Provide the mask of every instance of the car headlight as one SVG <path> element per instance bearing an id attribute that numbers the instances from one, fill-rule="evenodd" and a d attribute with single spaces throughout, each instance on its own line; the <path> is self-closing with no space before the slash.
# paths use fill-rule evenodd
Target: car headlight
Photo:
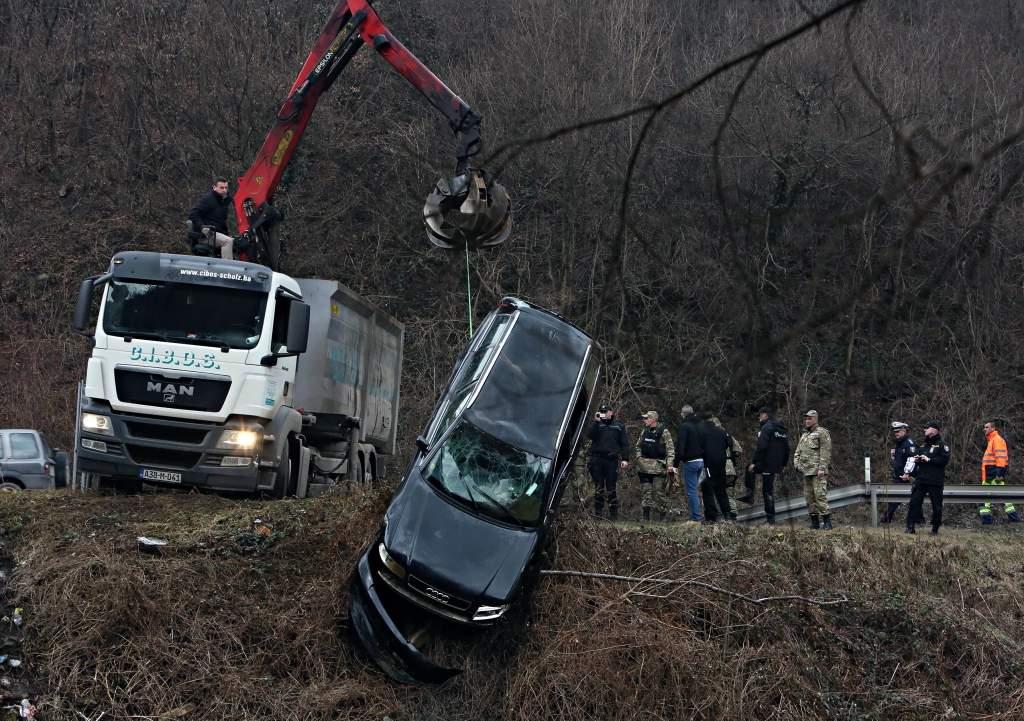
<path id="1" fill-rule="evenodd" d="M 83 413 L 81 417 L 81 427 L 83 431 L 110 436 L 114 435 L 111 419 L 107 416 L 90 413 Z"/>
<path id="2" fill-rule="evenodd" d="M 382 542 L 378 546 L 378 552 L 382 563 L 392 574 L 401 579 L 405 578 L 407 574 L 406 569 L 396 560 L 390 555 Z"/>
<path id="3" fill-rule="evenodd" d="M 500 618 L 508 609 L 509 605 L 493 606 L 480 605 L 473 616 L 473 621 L 488 621 Z"/>
<path id="4" fill-rule="evenodd" d="M 248 430 L 225 430 L 222 434 L 218 442 L 217 447 L 222 449 L 241 450 L 254 450 L 260 444 L 262 437 L 262 433 L 258 431 Z"/>

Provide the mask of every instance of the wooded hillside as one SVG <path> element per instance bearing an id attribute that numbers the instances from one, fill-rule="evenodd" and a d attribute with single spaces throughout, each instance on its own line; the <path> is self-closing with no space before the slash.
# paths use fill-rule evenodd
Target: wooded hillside
<path id="1" fill-rule="evenodd" d="M 863 450 L 882 451 L 888 419 L 944 419 L 959 475 L 974 479 L 982 419 L 995 416 L 1014 429 L 1024 422 L 1022 341 L 1022 94 L 1024 19 L 1013 2 L 862 2 L 768 49 L 764 46 L 833 6 L 817 1 L 522 0 L 481 5 L 449 0 L 392 0 L 378 9 L 397 35 L 484 117 L 485 158 L 505 145 L 658 101 L 693 87 L 655 115 L 644 112 L 514 148 L 484 163 L 513 194 L 516 227 L 506 245 L 472 255 L 473 313 L 479 320 L 503 294 L 516 294 L 558 309 L 603 341 L 607 397 L 620 402 L 628 418 L 651 405 L 674 415 L 684 401 L 716 411 L 737 434 L 751 430 L 753 407 L 776 403 L 793 429 L 806 406 L 817 408 L 836 439 L 839 468 L 853 476 Z M 236 178 L 250 162 L 332 4 L 302 0 L 164 0 L 43 0 L 0 5 L 0 258 L 0 426 L 38 426 L 66 446 L 87 346 L 67 327 L 78 280 L 103 270 L 112 253 L 126 248 L 186 252 L 182 222 L 189 207 L 217 173 Z M 437 177 L 451 172 L 452 141 L 444 120 L 367 48 L 320 104 L 276 202 L 286 210 L 287 273 L 339 279 L 398 315 L 407 328 L 401 430 L 407 440 L 419 430 L 467 334 L 464 256 L 429 247 L 419 222 L 423 198 Z M 764 50 L 699 84 L 705 74 L 760 47 Z"/>

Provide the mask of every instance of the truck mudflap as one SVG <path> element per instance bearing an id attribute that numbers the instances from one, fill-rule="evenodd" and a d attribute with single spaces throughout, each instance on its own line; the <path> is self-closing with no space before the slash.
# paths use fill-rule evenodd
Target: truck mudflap
<path id="1" fill-rule="evenodd" d="M 391 617 L 377 589 L 369 562 L 369 550 L 361 556 L 351 582 L 350 595 L 350 613 L 351 627 L 360 644 L 379 666 L 393 679 L 402 683 L 425 683 L 440 684 L 460 673 L 460 669 L 445 668 L 432 662 L 406 638 Z"/>

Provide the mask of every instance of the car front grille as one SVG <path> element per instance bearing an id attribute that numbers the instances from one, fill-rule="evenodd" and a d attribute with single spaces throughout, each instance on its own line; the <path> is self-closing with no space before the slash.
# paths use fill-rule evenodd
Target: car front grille
<path id="1" fill-rule="evenodd" d="M 444 592 L 414 576 L 410 575 L 408 582 L 409 588 L 425 598 L 437 604 L 453 610 L 465 613 L 469 610 L 471 602 Z"/>

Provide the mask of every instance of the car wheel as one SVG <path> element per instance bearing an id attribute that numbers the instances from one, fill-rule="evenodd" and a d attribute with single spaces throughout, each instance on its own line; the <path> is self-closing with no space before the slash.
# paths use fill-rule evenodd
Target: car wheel
<path id="1" fill-rule="evenodd" d="M 23 490 L 17 483 L 11 482 L 4 482 L 0 484 L 0 492 L 17 492 Z"/>

